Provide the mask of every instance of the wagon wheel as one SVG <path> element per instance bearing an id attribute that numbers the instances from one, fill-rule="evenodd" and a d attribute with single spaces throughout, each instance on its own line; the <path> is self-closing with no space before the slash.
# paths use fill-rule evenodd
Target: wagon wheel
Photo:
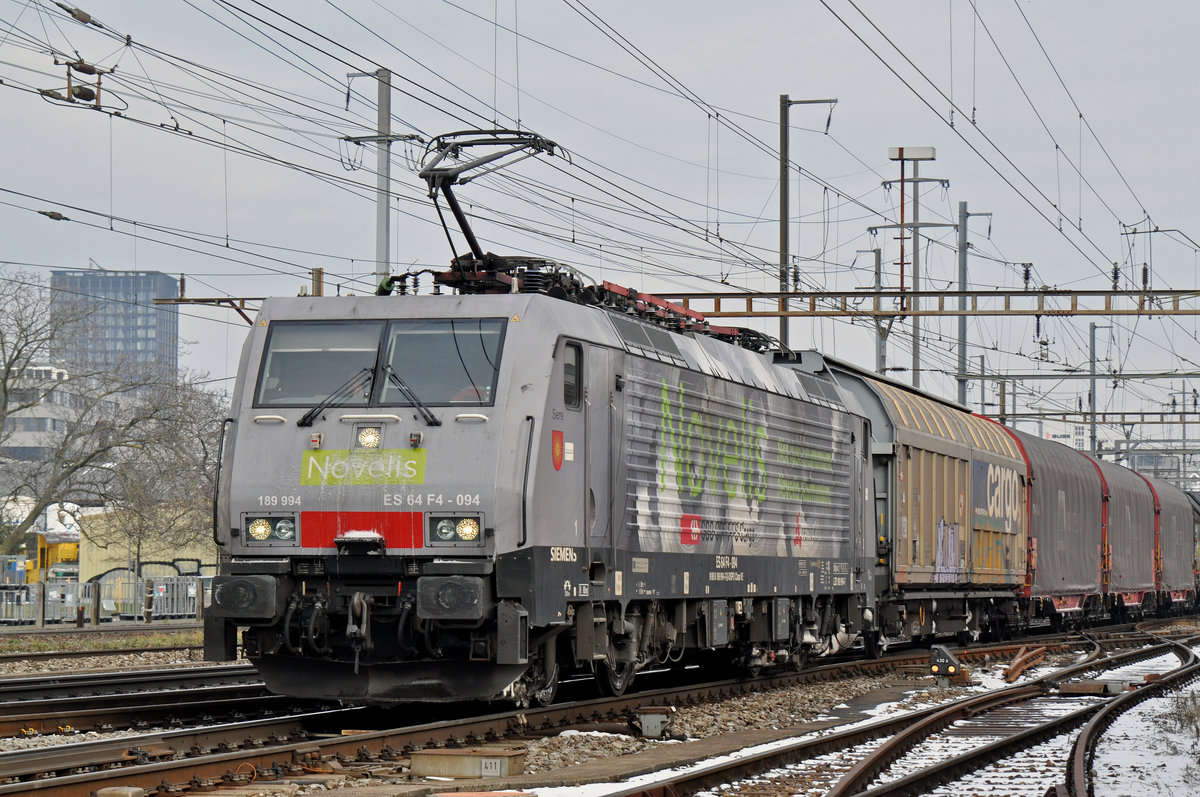
<path id="1" fill-rule="evenodd" d="M 789 669 L 794 672 L 799 672 L 808 666 L 809 656 L 809 652 L 807 648 L 801 644 L 796 644 L 790 650 L 790 654 L 788 664 Z"/>
<path id="2" fill-rule="evenodd" d="M 759 649 L 759 657 L 754 656 L 756 646 L 750 645 L 741 651 L 736 660 L 734 669 L 739 677 L 748 678 L 757 678 L 767 665 L 765 659 L 767 654 Z M 750 663 L 756 660 L 757 664 Z"/>
<path id="3" fill-rule="evenodd" d="M 634 678 L 635 672 L 633 663 L 629 662 L 613 664 L 610 648 L 610 659 L 599 661 L 595 663 L 594 677 L 602 694 L 606 696 L 619 697 L 624 693 Z"/>
<path id="4" fill-rule="evenodd" d="M 989 621 L 989 633 L 990 641 L 995 642 L 1003 641 L 1009 637 L 1004 615 L 995 614 L 990 616 Z"/>
<path id="5" fill-rule="evenodd" d="M 868 629 L 863 635 L 864 652 L 867 659 L 874 660 L 879 659 L 882 655 L 881 634 L 877 629 Z"/>

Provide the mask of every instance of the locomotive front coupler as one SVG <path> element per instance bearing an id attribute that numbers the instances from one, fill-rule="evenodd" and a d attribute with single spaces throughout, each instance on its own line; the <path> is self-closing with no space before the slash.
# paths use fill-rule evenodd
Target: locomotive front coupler
<path id="1" fill-rule="evenodd" d="M 371 636 L 371 608 L 374 599 L 371 595 L 356 591 L 349 602 L 349 615 L 345 632 L 354 652 L 354 675 L 358 674 L 361 654 L 364 650 L 369 651 L 373 650 L 374 646 Z"/>

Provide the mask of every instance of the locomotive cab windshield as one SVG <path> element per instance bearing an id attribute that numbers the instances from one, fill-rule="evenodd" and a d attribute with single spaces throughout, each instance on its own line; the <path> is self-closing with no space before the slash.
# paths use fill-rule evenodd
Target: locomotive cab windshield
<path id="1" fill-rule="evenodd" d="M 345 388 L 356 375 L 364 372 L 369 375 L 374 368 L 383 322 L 305 322 L 281 321 L 271 326 L 259 376 L 255 407 L 311 407 L 327 401 Z M 348 406 L 365 406 L 369 392 L 362 390 L 348 391 L 339 403 Z"/>
<path id="2" fill-rule="evenodd" d="M 388 321 L 277 321 L 271 325 L 260 368 L 255 401 L 255 407 L 386 406 L 492 406 L 505 324 L 503 319 L 473 318 L 469 319 L 408 319 Z"/>

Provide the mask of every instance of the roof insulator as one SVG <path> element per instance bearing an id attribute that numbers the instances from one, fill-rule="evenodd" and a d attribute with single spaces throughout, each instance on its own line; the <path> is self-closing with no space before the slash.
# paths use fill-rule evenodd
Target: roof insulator
<path id="1" fill-rule="evenodd" d="M 103 25 L 94 19 L 86 12 L 81 9 L 72 7 L 56 0 L 55 4 L 68 13 L 78 21 L 84 24 L 89 24 L 103 29 Z"/>

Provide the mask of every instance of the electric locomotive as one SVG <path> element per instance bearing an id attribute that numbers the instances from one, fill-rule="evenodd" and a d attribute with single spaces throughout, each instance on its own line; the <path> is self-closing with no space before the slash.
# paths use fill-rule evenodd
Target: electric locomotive
<path id="1" fill-rule="evenodd" d="M 230 657 L 240 625 L 246 652 L 275 692 L 379 702 L 478 698 L 551 699 L 560 671 L 593 671 L 605 692 L 621 693 L 639 669 L 705 651 L 746 669 L 791 663 L 848 645 L 870 619 L 873 545 L 866 423 L 850 394 L 810 375 L 772 367 L 761 354 L 694 331 L 671 331 L 638 319 L 672 317 L 676 325 L 702 326 L 694 315 L 610 286 L 597 289 L 616 307 L 590 306 L 546 295 L 547 282 L 578 295 L 587 291 L 571 272 L 553 264 L 505 261 L 485 277 L 535 292 L 474 295 L 282 298 L 265 301 L 245 346 L 223 448 L 216 525 L 229 560 L 214 581 L 209 633 L 210 657 Z"/>

